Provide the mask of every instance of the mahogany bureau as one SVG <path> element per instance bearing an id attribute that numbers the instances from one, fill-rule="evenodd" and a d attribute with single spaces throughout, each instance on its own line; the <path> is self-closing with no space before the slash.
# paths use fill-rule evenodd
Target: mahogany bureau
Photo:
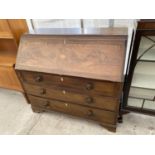
<path id="1" fill-rule="evenodd" d="M 117 119 L 119 112 L 120 99 L 122 92 L 122 87 L 124 78 L 123 73 L 125 57 L 127 34 L 127 30 L 124 28 L 106 28 L 102 29 L 59 29 L 39 30 L 32 34 L 24 34 L 21 39 L 16 62 L 16 71 L 24 89 L 27 100 L 31 105 L 33 112 L 53 111 L 57 111 L 93 120 L 98 122 L 111 131 L 116 131 Z"/>

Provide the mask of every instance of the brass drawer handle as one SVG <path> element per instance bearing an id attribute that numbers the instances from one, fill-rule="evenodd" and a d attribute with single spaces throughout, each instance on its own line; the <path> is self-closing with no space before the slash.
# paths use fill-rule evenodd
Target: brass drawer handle
<path id="1" fill-rule="evenodd" d="M 87 115 L 90 116 L 94 116 L 94 114 L 92 110 L 88 110 L 88 111 Z"/>
<path id="2" fill-rule="evenodd" d="M 51 102 L 47 101 L 42 105 L 47 108 L 50 107 L 50 103 Z"/>
<path id="3" fill-rule="evenodd" d="M 91 83 L 87 83 L 86 86 L 87 91 L 88 90 L 92 90 L 93 88 L 93 84 Z"/>
<path id="4" fill-rule="evenodd" d="M 39 77 L 38 75 L 35 79 L 36 82 L 40 82 L 43 81 L 43 77 L 39 75 Z"/>
<path id="5" fill-rule="evenodd" d="M 88 97 L 85 99 L 86 103 L 90 103 L 88 104 L 93 103 L 93 98 L 92 97 Z"/>
<path id="6" fill-rule="evenodd" d="M 40 94 L 44 95 L 45 93 L 46 95 L 46 89 L 42 88 L 44 89 L 41 89 Z"/>

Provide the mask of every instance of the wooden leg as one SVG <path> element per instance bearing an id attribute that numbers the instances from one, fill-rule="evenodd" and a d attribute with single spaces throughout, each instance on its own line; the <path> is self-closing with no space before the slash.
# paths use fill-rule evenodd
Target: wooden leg
<path id="1" fill-rule="evenodd" d="M 116 132 L 116 125 L 106 125 L 101 123 L 100 125 L 102 126 L 111 132 Z"/>
<path id="2" fill-rule="evenodd" d="M 122 110 L 120 111 L 121 115 L 122 115 L 130 113 L 131 112 L 126 110 Z"/>
<path id="3" fill-rule="evenodd" d="M 115 128 L 111 127 L 105 127 L 108 131 L 112 132 L 116 132 L 116 126 Z"/>
<path id="4" fill-rule="evenodd" d="M 40 113 L 45 111 L 44 110 L 38 107 L 34 106 L 31 105 L 32 111 L 36 113 Z"/>

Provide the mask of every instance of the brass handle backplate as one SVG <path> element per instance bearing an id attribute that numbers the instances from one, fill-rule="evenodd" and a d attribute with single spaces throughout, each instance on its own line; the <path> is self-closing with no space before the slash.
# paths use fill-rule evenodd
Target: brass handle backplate
<path id="1" fill-rule="evenodd" d="M 93 103 L 93 98 L 92 97 L 88 97 L 85 99 L 86 103 L 90 103 L 88 104 Z"/>
<path id="2" fill-rule="evenodd" d="M 86 86 L 87 91 L 88 90 L 92 90 L 93 88 L 93 84 L 91 83 L 87 83 Z"/>
<path id="3" fill-rule="evenodd" d="M 40 94 L 44 95 L 45 93 L 46 95 L 46 89 L 42 88 L 44 89 L 41 89 Z"/>
<path id="4" fill-rule="evenodd" d="M 42 105 L 45 106 L 46 108 L 50 107 L 50 102 L 48 100 Z"/>
<path id="5" fill-rule="evenodd" d="M 37 82 L 39 82 L 43 81 L 43 77 L 39 75 L 35 78 L 36 83 Z"/>

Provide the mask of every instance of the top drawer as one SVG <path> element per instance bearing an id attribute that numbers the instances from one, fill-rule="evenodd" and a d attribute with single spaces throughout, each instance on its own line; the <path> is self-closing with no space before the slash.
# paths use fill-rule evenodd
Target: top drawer
<path id="1" fill-rule="evenodd" d="M 54 86 L 63 87 L 67 87 L 71 89 L 85 93 L 94 94 L 96 94 L 108 96 L 119 97 L 121 92 L 121 85 L 120 83 L 110 82 L 95 80 L 88 79 L 84 78 L 63 76 L 60 75 L 48 74 L 36 72 L 21 71 L 20 73 L 22 80 L 22 81 L 42 86 L 46 86 L 50 87 Z"/>

